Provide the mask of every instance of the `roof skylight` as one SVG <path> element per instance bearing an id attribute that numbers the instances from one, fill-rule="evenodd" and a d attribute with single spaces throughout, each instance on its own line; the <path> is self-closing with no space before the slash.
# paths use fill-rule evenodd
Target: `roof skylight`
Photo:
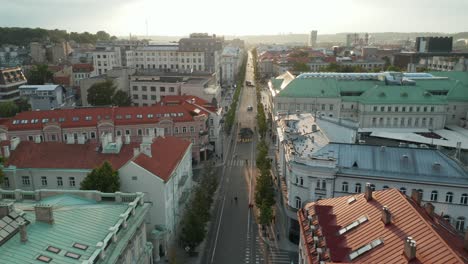
<path id="1" fill-rule="evenodd" d="M 383 240 L 379 238 L 370 242 L 370 243 L 365 245 L 350 253 L 349 256 L 350 260 L 354 260 L 355 259 L 361 255 L 380 245 L 381 244 L 383 244 Z"/>
<path id="2" fill-rule="evenodd" d="M 353 229 L 363 223 L 367 221 L 369 221 L 368 220 L 367 216 L 361 216 L 360 218 L 348 225 L 344 227 L 338 231 L 338 234 L 341 235 Z"/>

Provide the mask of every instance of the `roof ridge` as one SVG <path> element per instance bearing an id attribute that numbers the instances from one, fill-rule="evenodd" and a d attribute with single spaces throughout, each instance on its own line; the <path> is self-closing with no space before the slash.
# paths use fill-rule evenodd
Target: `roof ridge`
<path id="1" fill-rule="evenodd" d="M 399 193 L 399 195 L 403 197 L 406 203 L 410 205 L 410 206 L 414 212 L 431 231 L 436 235 L 439 240 L 442 240 L 443 244 L 455 255 L 458 260 L 463 264 L 464 260 L 460 258 L 458 252 L 454 251 L 450 245 L 448 244 L 444 238 L 440 236 L 440 235 L 433 227 L 433 226 L 428 223 L 427 219 L 424 218 L 419 210 L 417 210 L 416 205 L 412 200 L 410 202 L 410 198 L 401 192 L 394 188 L 393 187 L 391 191 Z M 420 207 L 422 206 L 417 206 Z"/>

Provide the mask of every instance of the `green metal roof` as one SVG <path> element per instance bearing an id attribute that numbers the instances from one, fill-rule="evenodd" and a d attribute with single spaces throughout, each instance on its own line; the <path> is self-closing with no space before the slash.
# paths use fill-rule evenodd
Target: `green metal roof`
<path id="1" fill-rule="evenodd" d="M 432 73 L 435 77 L 447 77 L 447 79 L 419 79 L 415 80 L 416 85 L 401 86 L 395 85 L 386 85 L 384 82 L 375 80 L 349 80 L 330 78 L 297 78 L 292 81 L 278 93 L 278 97 L 307 98 L 321 97 L 336 98 L 341 97 L 341 100 L 351 102 L 393 104 L 409 104 L 413 103 L 418 104 L 444 104 L 448 101 L 468 101 L 468 73 L 464 72 L 436 72 Z M 363 92 L 359 95 L 341 96 L 341 94 L 348 92 Z M 425 92 L 443 92 L 447 92 L 447 95 L 429 95 Z M 386 96 L 381 96 L 383 92 Z M 274 78 L 271 82 L 276 81 Z"/>
<path id="2" fill-rule="evenodd" d="M 271 81 L 273 88 L 278 91 L 281 89 L 281 84 L 283 83 L 283 79 L 280 79 L 272 78 Z"/>
<path id="3" fill-rule="evenodd" d="M 289 83 L 277 96 L 282 97 L 307 98 L 318 97 L 334 98 L 339 96 L 339 91 L 336 84 L 336 80 L 332 79 L 318 78 L 300 79 L 296 78 Z"/>
<path id="4" fill-rule="evenodd" d="M 97 248 L 96 244 L 104 240 L 109 234 L 109 228 L 117 224 L 120 219 L 120 215 L 125 213 L 129 208 L 129 203 L 103 202 L 98 202 L 69 194 L 63 194 L 44 199 L 38 202 L 14 202 L 14 207 L 25 212 L 24 218 L 31 222 L 27 227 L 28 241 L 23 244 L 20 240 L 20 233 L 16 234 L 0 247 L 0 263 L 45 263 L 35 259 L 41 255 L 52 258 L 51 263 L 81 263 L 91 257 Z M 120 231 L 118 240 L 107 248 L 106 258 L 95 263 L 114 263 L 116 256 L 121 254 L 114 249 L 127 244 L 132 235 L 127 236 L 139 218 L 143 218 L 149 207 L 148 203 L 135 208 L 135 215 L 128 218 L 128 228 Z M 54 223 L 50 224 L 36 221 L 34 210 L 36 204 L 47 204 L 53 206 Z M 89 246 L 85 251 L 73 247 L 74 242 Z M 46 251 L 50 245 L 61 250 L 58 254 Z M 64 255 L 69 252 L 81 255 L 79 259 L 74 259 Z M 8 200 L 0 200 L 4 203 Z"/>
<path id="5" fill-rule="evenodd" d="M 434 96 L 421 87 L 415 86 L 379 86 L 377 85 L 363 93 L 359 98 L 359 102 L 366 104 L 446 104 L 445 99 L 438 96 Z"/>

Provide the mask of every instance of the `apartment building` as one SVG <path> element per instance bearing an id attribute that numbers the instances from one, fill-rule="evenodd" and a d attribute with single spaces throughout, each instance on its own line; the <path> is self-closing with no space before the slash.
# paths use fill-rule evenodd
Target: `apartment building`
<path id="1" fill-rule="evenodd" d="M 21 68 L 19 67 L 13 67 L 11 68 L 0 68 L 0 102 L 14 101 L 19 99 L 20 95 L 19 86 L 26 84 L 27 80 Z"/>
<path id="2" fill-rule="evenodd" d="M 269 82 L 270 93 L 273 104 L 273 113 L 303 111 L 330 117 L 348 119 L 359 123 L 359 128 L 378 128 L 441 129 L 450 124 L 459 124 L 465 117 L 468 110 L 468 84 L 465 73 L 455 72 L 446 72 L 442 73 L 346 73 L 304 73 L 291 80 L 283 81 L 284 75 Z"/>
<path id="3" fill-rule="evenodd" d="M 412 189 L 416 189 L 421 196 L 421 201 L 432 203 L 435 207 L 434 211 L 452 224 L 458 231 L 463 231 L 467 225 L 465 221 L 468 216 L 468 173 L 460 163 L 436 149 L 377 146 L 373 145 L 353 144 L 356 140 L 354 129 L 341 124 L 326 121 L 326 118 L 315 118 L 308 114 L 299 114 L 295 115 L 278 115 L 277 130 L 278 135 L 276 144 L 278 148 L 277 164 L 278 170 L 278 178 L 284 201 L 285 211 L 289 218 L 288 226 L 292 240 L 297 240 L 298 230 L 296 211 L 301 208 L 305 203 L 322 199 L 360 193 L 364 191 L 364 187 L 368 182 L 373 190 L 382 190 L 393 188 L 400 190 L 404 194 L 410 194 Z"/>
<path id="4" fill-rule="evenodd" d="M 434 206 L 430 203 L 421 204 L 420 197 L 415 189 L 410 198 L 395 189 L 379 191 L 373 191 L 370 186 L 366 186 L 365 193 L 327 199 L 308 203 L 297 212 L 300 230 L 299 257 L 299 263 L 303 264 L 322 263 L 398 263 L 402 264 L 413 263 L 429 263 L 433 264 L 464 263 L 468 262 L 468 235 L 459 234 L 439 215 L 434 212 Z"/>
<path id="5" fill-rule="evenodd" d="M 221 80 L 221 84 L 226 85 L 233 85 L 236 81 L 236 77 L 242 64 L 244 54 L 243 50 L 237 47 L 233 46 L 226 46 L 223 50 L 220 58 L 221 76 L 220 75 Z"/>
<path id="6" fill-rule="evenodd" d="M 219 56 L 222 51 L 224 44 L 224 37 L 218 37 L 215 35 L 210 36 L 206 33 L 193 33 L 187 38 L 181 38 L 179 41 L 179 51 L 184 52 L 203 52 L 204 59 L 205 63 L 205 71 L 213 73 L 215 72 L 218 73 L 219 71 Z"/>
<path id="7" fill-rule="evenodd" d="M 92 64 L 82 63 L 77 63 L 72 65 L 73 78 L 72 76 L 73 83 L 72 85 L 78 88 L 80 84 L 80 80 L 88 78 L 90 78 L 94 70 Z"/>
<path id="8" fill-rule="evenodd" d="M 68 191 L 55 189 L 30 191 L 20 190 L 0 190 L 0 231 L 2 235 L 0 239 L 0 258 L 2 263 L 126 263 L 132 263 L 153 264 L 153 244 L 148 241 L 145 220 L 152 205 L 144 202 L 145 196 L 141 193 L 103 193 L 96 191 L 82 191 L 78 190 Z"/>
<path id="9" fill-rule="evenodd" d="M 96 76 L 107 73 L 107 71 L 111 70 L 115 67 L 122 67 L 121 56 L 121 52 L 120 47 L 110 47 L 100 47 L 93 51 L 93 66 L 94 70 L 92 76 Z"/>
<path id="10" fill-rule="evenodd" d="M 33 110 L 48 110 L 56 108 L 69 107 L 73 105 L 74 101 L 74 97 L 69 95 L 64 87 L 60 85 L 50 84 L 46 85 L 23 85 L 19 87 L 20 92 L 20 96 L 27 99 Z"/>
<path id="11" fill-rule="evenodd" d="M 81 140 L 76 144 L 61 142 L 20 142 L 16 139 L 11 140 L 10 144 L 3 143 L 3 156 L 8 158 L 8 162 L 2 168 L 5 174 L 5 180 L 1 188 L 8 190 L 15 190 L 20 188 L 25 190 L 34 191 L 41 189 L 57 189 L 78 191 L 81 183 L 92 170 L 107 161 L 118 171 L 121 184 L 121 192 L 141 192 L 145 194 L 144 201 L 153 204 L 146 219 L 149 228 L 148 233 L 156 232 L 158 236 L 152 238 L 155 250 L 154 259 L 159 261 L 159 253 L 160 245 L 167 253 L 167 247 L 173 240 L 186 203 L 189 199 L 192 187 L 192 156 L 191 145 L 189 141 L 170 136 L 164 137 L 145 136 L 141 143 L 126 143 L 121 135 L 113 138 L 111 133 L 104 133 L 100 144 Z"/>

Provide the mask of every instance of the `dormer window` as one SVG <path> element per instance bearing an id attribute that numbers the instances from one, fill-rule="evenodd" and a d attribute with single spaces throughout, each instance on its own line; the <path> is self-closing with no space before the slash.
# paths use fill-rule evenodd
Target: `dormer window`
<path id="1" fill-rule="evenodd" d="M 86 115 L 85 120 L 90 121 L 92 120 L 92 116 L 87 116 Z"/>
<path id="2" fill-rule="evenodd" d="M 153 114 L 148 114 L 147 117 L 149 118 L 153 118 L 154 117 Z"/>
<path id="3" fill-rule="evenodd" d="M 142 119 L 142 115 L 141 114 L 137 114 L 136 117 L 136 118 L 141 119 Z"/>
<path id="4" fill-rule="evenodd" d="M 131 119 L 132 116 L 128 114 L 128 115 L 125 116 L 126 119 Z"/>

